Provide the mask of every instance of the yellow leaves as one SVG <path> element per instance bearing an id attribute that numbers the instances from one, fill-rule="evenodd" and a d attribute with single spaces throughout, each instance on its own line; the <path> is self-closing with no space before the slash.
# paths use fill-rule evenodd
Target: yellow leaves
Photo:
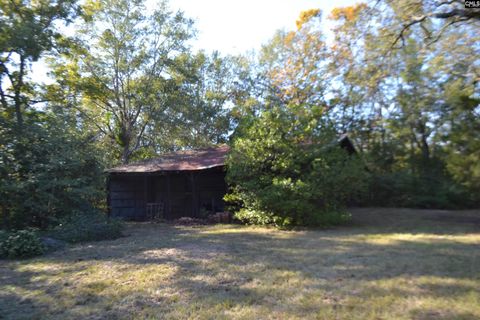
<path id="1" fill-rule="evenodd" d="M 87 0 L 82 6 L 83 14 L 83 18 L 87 21 L 91 21 L 91 18 L 92 20 L 94 14 L 102 9 L 102 5 L 101 1 L 95 0 Z"/>
<path id="2" fill-rule="evenodd" d="M 296 22 L 298 30 L 277 33 L 277 35 L 268 46 L 264 48 L 264 53 L 269 53 L 265 57 L 270 64 L 268 72 L 268 77 L 272 83 L 278 90 L 278 94 L 282 100 L 295 104 L 302 104 L 309 100 L 314 100 L 318 94 L 321 81 L 320 74 L 320 64 L 325 61 L 326 45 L 323 39 L 322 29 L 317 22 L 322 12 L 318 9 L 310 9 L 312 10 L 303 11 Z"/>
<path id="3" fill-rule="evenodd" d="M 348 21 L 352 21 L 356 20 L 361 12 L 362 11 L 368 7 L 365 3 L 360 3 L 352 6 L 334 8 L 331 12 L 329 19 L 334 20 L 339 20 L 344 19 Z"/>
<path id="4" fill-rule="evenodd" d="M 296 22 L 297 29 L 300 30 L 304 24 L 309 22 L 312 18 L 316 17 L 320 17 L 321 13 L 320 9 L 309 9 L 311 10 L 302 11 L 300 14 L 299 18 Z"/>
<path id="5" fill-rule="evenodd" d="M 287 33 L 284 39 L 284 43 L 287 45 L 291 45 L 296 35 L 296 33 L 292 31 Z"/>

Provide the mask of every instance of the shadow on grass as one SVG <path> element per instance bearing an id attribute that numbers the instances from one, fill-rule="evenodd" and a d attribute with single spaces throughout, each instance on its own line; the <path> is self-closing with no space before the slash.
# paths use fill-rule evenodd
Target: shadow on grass
<path id="1" fill-rule="evenodd" d="M 346 307 L 344 300 L 357 293 L 348 291 L 359 287 L 366 296 L 380 297 L 389 295 L 398 298 L 408 296 L 439 298 L 451 298 L 476 292 L 477 288 L 463 282 L 480 279 L 478 243 L 466 243 L 453 238 L 440 238 L 441 235 L 473 234 L 477 227 L 473 221 L 447 225 L 434 219 L 438 212 L 428 212 L 422 217 L 412 217 L 413 211 L 399 212 L 396 217 L 388 216 L 394 222 L 380 221 L 364 224 L 376 215 L 378 220 L 382 220 L 382 213 L 361 210 L 354 213 L 354 226 L 327 230 L 309 230 L 285 232 L 236 226 L 214 227 L 177 227 L 166 225 L 132 224 L 127 231 L 130 236 L 116 240 L 79 245 L 30 261 L 10 262 L 0 267 L 0 319 L 7 319 L 76 318 L 80 317 L 122 319 L 141 313 L 144 318 L 166 315 L 174 316 L 177 308 L 184 308 L 183 317 L 187 318 L 206 308 L 222 310 L 250 306 L 262 306 L 272 310 L 278 308 L 277 301 L 285 301 L 282 295 L 292 289 L 309 294 L 323 303 L 322 307 Z M 88 278 L 88 273 L 81 273 L 94 265 L 100 268 L 125 268 L 125 273 L 148 267 L 165 266 L 173 270 L 163 282 L 155 283 L 155 277 L 147 290 L 134 286 L 128 287 L 117 279 L 102 278 L 98 281 L 81 282 Z M 473 319 L 475 314 L 413 309 L 410 315 L 415 319 Z M 284 317 L 315 313 L 320 305 L 289 300 L 287 306 L 280 311 Z M 385 243 L 376 240 L 376 235 L 403 233 L 432 235 L 431 239 L 394 239 Z M 377 285 L 378 281 L 389 282 L 398 279 L 413 279 L 427 278 L 419 284 L 383 288 Z M 39 271 L 24 267 L 34 263 L 54 265 Z M 360 304 L 349 306 L 360 313 L 368 311 Z M 123 293 L 112 291 L 112 287 L 123 289 Z M 164 294 L 165 286 L 171 294 Z M 155 290 L 163 291 L 158 295 L 154 294 Z M 451 282 L 442 282 L 438 280 L 446 279 Z"/>

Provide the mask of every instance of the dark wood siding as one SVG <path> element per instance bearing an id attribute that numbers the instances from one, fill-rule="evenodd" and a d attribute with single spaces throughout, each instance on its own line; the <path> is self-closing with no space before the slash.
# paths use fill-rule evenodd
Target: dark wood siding
<path id="1" fill-rule="evenodd" d="M 121 217 L 130 220 L 140 220 L 144 215 L 144 210 L 145 212 L 143 197 L 144 193 L 143 176 L 111 175 L 109 181 L 109 186 L 110 212 L 113 217 Z"/>
<path id="2" fill-rule="evenodd" d="M 226 193 L 227 187 L 225 180 L 225 173 L 222 171 L 204 171 L 198 173 L 196 180 L 196 185 L 198 188 L 198 202 L 200 208 L 211 211 L 224 211 L 224 204 L 223 197 Z"/>
<path id="3" fill-rule="evenodd" d="M 182 217 L 199 217 L 207 211 L 222 211 L 224 207 L 223 197 L 226 192 L 225 173 L 222 167 L 195 171 L 164 172 L 153 174 L 111 174 L 109 178 L 109 194 L 110 212 L 113 217 L 120 217 L 130 220 L 144 220 L 146 216 L 146 203 L 160 202 L 164 203 L 164 217 L 170 220 Z"/>

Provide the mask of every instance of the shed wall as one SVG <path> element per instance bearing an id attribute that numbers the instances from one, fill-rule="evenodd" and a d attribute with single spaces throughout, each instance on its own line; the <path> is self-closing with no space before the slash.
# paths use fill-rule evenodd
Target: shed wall
<path id="1" fill-rule="evenodd" d="M 224 206 L 223 197 L 226 192 L 225 174 L 223 167 L 196 171 L 165 172 L 160 174 L 111 174 L 109 178 L 109 207 L 111 216 L 132 220 L 146 220 L 146 204 L 162 202 L 164 206 L 164 218 L 170 220 L 182 217 L 199 217 L 207 211 L 222 211 Z"/>

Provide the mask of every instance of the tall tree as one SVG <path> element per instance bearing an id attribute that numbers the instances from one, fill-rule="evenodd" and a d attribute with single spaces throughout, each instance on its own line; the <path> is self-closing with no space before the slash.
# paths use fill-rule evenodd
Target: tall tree
<path id="1" fill-rule="evenodd" d="M 407 0 L 397 1 L 387 0 L 386 5 L 394 8 L 402 19 L 401 25 L 393 41 L 392 46 L 396 46 L 400 42 L 405 43 L 405 37 L 414 27 L 419 26 L 422 30 L 424 40 L 428 44 L 438 41 L 448 29 L 453 29 L 459 25 L 470 25 L 474 28 L 479 26 L 480 20 L 480 8 L 468 7 L 465 0 L 436 1 L 422 0 Z"/>
<path id="2" fill-rule="evenodd" d="M 428 9 L 425 1 L 372 2 L 333 10 L 331 18 L 334 22 L 334 41 L 331 48 L 332 62 L 331 72 L 338 86 L 332 90 L 333 101 L 344 110 L 350 110 L 345 114 L 353 121 L 344 121 L 344 111 L 337 114 L 338 121 L 347 123 L 347 128 L 360 140 L 359 144 L 374 161 L 374 167 L 388 173 L 403 172 L 403 176 L 396 177 L 388 183 L 393 184 L 398 182 L 397 188 L 409 176 L 409 190 L 396 189 L 407 198 L 417 197 L 425 191 L 425 197 L 441 203 L 441 194 L 450 194 L 454 190 L 452 178 L 465 185 L 473 185 L 476 169 L 472 160 L 479 156 L 473 152 L 476 139 L 472 136 L 478 133 L 474 119 L 478 111 L 478 63 L 475 58 L 478 54 L 478 36 L 469 30 L 467 21 L 458 21 L 457 29 L 449 28 L 445 23 L 437 23 L 428 19 L 421 23 L 406 26 L 412 17 Z M 459 172 L 469 172 L 470 180 Z M 432 37 L 426 38 L 426 31 L 431 33 Z M 460 158 L 469 160 L 459 162 Z M 433 34 L 437 35 L 433 41 Z"/>
<path id="3" fill-rule="evenodd" d="M 185 54 L 176 61 L 178 71 L 173 76 L 182 94 L 175 97 L 176 111 L 172 116 L 178 119 L 173 127 L 169 127 L 169 132 L 162 135 L 176 142 L 177 147 L 198 147 L 226 142 L 227 134 L 231 128 L 230 111 L 232 104 L 234 81 L 234 75 L 232 71 L 233 62 L 232 57 L 222 57 L 217 51 L 209 55 L 202 51 L 195 54 Z M 157 126 L 161 127 L 163 122 L 158 122 Z M 166 145 L 164 142 L 157 145 Z"/>
<path id="4" fill-rule="evenodd" d="M 375 28 L 370 25 L 377 23 L 371 15 L 376 12 L 363 3 L 351 6 L 333 9 L 328 18 L 333 24 L 333 31 L 334 35 L 329 50 L 329 83 L 330 103 L 339 131 L 355 135 L 359 141 L 359 146 L 361 150 L 371 149 L 373 145 L 381 146 L 385 144 L 386 122 L 386 116 L 391 100 L 391 94 L 386 80 L 391 67 L 383 49 L 382 42 L 378 41 Z"/>
<path id="5" fill-rule="evenodd" d="M 269 43 L 263 46 L 260 56 L 260 63 L 263 67 L 265 76 L 269 81 L 272 94 L 281 103 L 319 105 L 325 103 L 325 64 L 327 60 L 325 43 L 320 23 L 321 11 L 317 9 L 302 12 L 296 24 L 298 29 L 294 31 L 278 31 Z"/>
<path id="6" fill-rule="evenodd" d="M 179 94 L 180 88 L 173 76 L 178 70 L 176 60 L 189 50 L 186 41 L 193 36 L 192 21 L 184 17 L 183 13 L 179 12 L 174 13 L 168 10 L 166 3 L 161 3 L 158 8 L 151 12 L 147 11 L 142 0 L 101 0 L 88 3 L 86 10 L 89 14 L 79 30 L 79 34 L 71 51 L 64 57 L 65 63 L 58 65 L 56 75 L 62 84 L 76 88 L 80 94 L 79 105 L 75 106 L 87 120 L 95 125 L 113 144 L 118 151 L 118 157 L 124 163 L 128 163 L 134 154 L 141 149 L 147 147 L 151 141 L 144 138 L 152 129 L 152 124 L 158 122 L 169 125 L 172 120 L 170 116 L 176 105 L 173 97 Z"/>
<path id="7" fill-rule="evenodd" d="M 28 80 L 28 73 L 31 63 L 39 60 L 42 55 L 55 47 L 62 37 L 57 27 L 57 22 L 70 22 L 77 10 L 76 0 L 61 0 L 57 1 L 47 0 L 30 1 L 14 0 L 0 0 L 0 102 L 5 116 L 9 118 L 14 117 L 16 122 L 17 129 L 21 131 L 24 121 L 24 112 L 35 97 L 33 90 L 34 84 Z"/>
<path id="8" fill-rule="evenodd" d="M 16 0 L 6 1 L 1 0 L 0 5 L 0 221 L 8 226 L 21 226 L 30 225 L 43 226 L 55 215 L 70 212 L 87 201 L 96 198 L 99 178 L 94 175 L 100 168 L 90 148 L 85 154 L 85 141 L 77 136 L 76 128 L 64 128 L 57 119 L 56 114 L 50 112 L 44 102 L 40 86 L 30 77 L 32 64 L 53 51 L 62 49 L 65 39 L 62 35 L 61 28 L 72 21 L 78 13 L 77 1 L 69 0 L 51 1 L 47 0 L 29 1 Z"/>

